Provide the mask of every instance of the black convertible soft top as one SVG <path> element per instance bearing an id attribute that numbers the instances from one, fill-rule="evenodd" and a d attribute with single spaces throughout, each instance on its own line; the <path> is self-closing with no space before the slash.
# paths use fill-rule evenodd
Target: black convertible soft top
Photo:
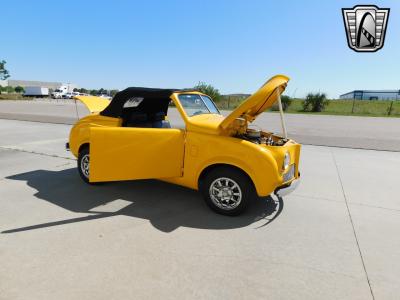
<path id="1" fill-rule="evenodd" d="M 141 99 L 139 105 L 129 108 L 130 111 L 149 113 L 153 113 L 164 112 L 165 115 L 167 115 L 168 106 L 170 101 L 170 97 L 173 93 L 178 92 L 193 91 L 195 90 L 165 89 L 154 88 L 134 87 L 129 87 L 124 90 L 117 93 L 113 98 L 110 103 L 100 114 L 100 115 L 112 117 L 118 117 L 122 116 L 125 103 L 129 100 Z"/>

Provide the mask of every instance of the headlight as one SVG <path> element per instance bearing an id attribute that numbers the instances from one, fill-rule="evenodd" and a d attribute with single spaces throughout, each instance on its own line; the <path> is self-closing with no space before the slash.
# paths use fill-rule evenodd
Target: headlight
<path id="1" fill-rule="evenodd" d="M 286 152 L 284 157 L 283 166 L 283 170 L 285 170 L 289 167 L 291 159 L 290 156 L 289 152 Z"/>

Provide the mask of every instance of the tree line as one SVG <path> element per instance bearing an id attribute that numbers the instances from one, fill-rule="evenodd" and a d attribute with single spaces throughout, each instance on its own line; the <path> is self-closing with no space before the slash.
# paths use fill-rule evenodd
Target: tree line
<path id="1" fill-rule="evenodd" d="M 78 92 L 80 93 L 87 94 L 95 96 L 102 95 L 107 95 L 112 97 L 117 93 L 120 91 L 117 89 L 110 89 L 110 90 L 102 88 L 98 89 L 94 89 L 78 88 L 74 88 L 73 92 Z"/>
<path id="2" fill-rule="evenodd" d="M 20 86 L 13 87 L 9 86 L 1 87 L 0 85 L 0 94 L 1 92 L 10 93 L 8 94 L 12 93 L 16 93 L 20 94 L 25 92 L 24 88 Z"/>

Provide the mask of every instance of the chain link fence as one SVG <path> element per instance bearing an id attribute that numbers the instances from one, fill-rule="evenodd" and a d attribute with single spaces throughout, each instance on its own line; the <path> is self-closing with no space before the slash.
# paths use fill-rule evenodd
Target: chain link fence
<path id="1" fill-rule="evenodd" d="M 329 100 L 327 105 L 323 111 L 324 114 L 343 115 L 352 115 L 375 116 L 387 116 L 400 117 L 400 100 L 356 100 L 351 99 L 347 100 Z M 294 99 L 289 107 L 288 112 L 303 112 L 303 104 L 304 100 L 300 99 Z"/>

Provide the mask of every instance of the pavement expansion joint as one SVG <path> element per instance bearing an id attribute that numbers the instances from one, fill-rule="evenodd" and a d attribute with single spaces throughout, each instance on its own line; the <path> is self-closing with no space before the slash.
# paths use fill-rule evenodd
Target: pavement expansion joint
<path id="1" fill-rule="evenodd" d="M 358 238 L 354 225 L 348 202 L 344 188 L 342 180 L 340 174 L 338 165 L 334 154 L 332 150 L 331 152 L 332 156 L 336 169 L 339 181 L 341 186 L 342 192 L 345 202 L 348 214 L 352 228 L 356 243 L 358 249 L 365 274 L 370 291 L 372 299 L 374 300 L 375 299 L 371 284 L 363 256 L 360 246 Z"/>
<path id="2" fill-rule="evenodd" d="M 14 151 L 27 153 L 39 155 L 50 157 L 54 157 L 59 158 L 71 160 L 77 160 L 74 158 L 64 156 L 54 155 L 56 154 L 51 154 L 40 152 L 27 150 L 19 148 L 12 147 L 8 147 L 0 146 L 0 149 Z"/>

